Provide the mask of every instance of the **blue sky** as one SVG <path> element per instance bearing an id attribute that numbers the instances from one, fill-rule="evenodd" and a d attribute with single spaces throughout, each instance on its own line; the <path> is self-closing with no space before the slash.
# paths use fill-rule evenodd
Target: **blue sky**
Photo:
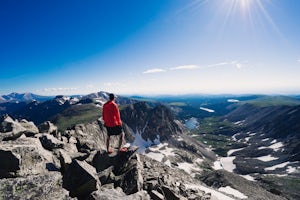
<path id="1" fill-rule="evenodd" d="M 283 94 L 300 93 L 300 1 L 296 0 L 133 0 L 119 0 L 83 1 L 71 0 L 59 1 L 55 0 L 35 1 L 10 0 L 0 2 L 0 95 L 16 92 L 31 92 L 44 95 L 69 94 L 85 94 L 102 90 L 122 94 L 173 94 L 196 93 L 222 94 L 227 93 L 278 93 Z"/>

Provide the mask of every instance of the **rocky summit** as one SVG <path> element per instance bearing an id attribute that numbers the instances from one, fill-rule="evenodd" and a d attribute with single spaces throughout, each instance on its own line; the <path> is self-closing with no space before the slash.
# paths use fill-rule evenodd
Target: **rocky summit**
<path id="1" fill-rule="evenodd" d="M 0 122 L 0 199 L 17 199 L 24 200 L 30 199 L 65 200 L 69 199 L 90 200 L 100 200 L 135 199 L 146 200 L 150 199 L 159 200 L 179 200 L 183 199 L 194 200 L 200 200 L 265 199 L 284 199 L 283 197 L 272 194 L 255 183 L 228 172 L 220 170 L 211 172 L 210 164 L 216 160 L 214 153 L 206 149 L 205 146 L 182 133 L 176 133 L 167 137 L 158 144 L 150 147 L 142 153 L 138 153 L 140 147 L 131 145 L 126 152 L 118 153 L 116 148 L 114 153 L 108 154 L 105 149 L 106 130 L 100 120 L 87 124 L 79 124 L 71 129 L 61 132 L 48 120 L 37 127 L 34 123 L 25 120 L 19 121 L 3 115 Z M 112 138 L 112 145 L 117 146 L 118 138 Z"/>

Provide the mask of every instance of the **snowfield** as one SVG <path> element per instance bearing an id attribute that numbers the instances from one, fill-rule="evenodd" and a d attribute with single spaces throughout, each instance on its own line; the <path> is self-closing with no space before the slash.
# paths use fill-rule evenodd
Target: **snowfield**
<path id="1" fill-rule="evenodd" d="M 206 193 L 211 193 L 211 199 L 214 200 L 236 200 L 232 198 L 227 196 L 224 194 L 211 188 L 205 186 L 199 185 L 189 184 L 185 184 L 185 187 L 188 189 L 196 189 L 196 190 L 198 189 L 205 192 Z"/>
<path id="2" fill-rule="evenodd" d="M 200 109 L 211 113 L 216 112 L 214 110 L 203 107 L 200 107 Z"/>
<path id="3" fill-rule="evenodd" d="M 241 199 L 245 199 L 249 197 L 247 196 L 235 189 L 229 186 L 225 186 L 227 187 L 220 187 L 218 190 L 225 193 L 230 194 L 236 197 Z"/>

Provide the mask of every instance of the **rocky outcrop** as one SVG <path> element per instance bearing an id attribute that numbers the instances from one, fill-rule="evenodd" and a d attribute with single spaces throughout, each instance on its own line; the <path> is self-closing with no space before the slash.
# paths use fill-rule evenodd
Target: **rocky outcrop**
<path id="1" fill-rule="evenodd" d="M 155 106 L 150 105 L 145 102 L 137 102 L 139 103 L 132 104 L 121 110 L 121 116 L 123 120 L 132 130 L 136 134 L 141 134 L 142 138 L 147 141 L 148 140 L 153 141 L 156 139 L 158 134 L 161 141 L 167 140 L 173 135 L 178 133 L 182 133 L 184 131 L 180 127 L 174 120 L 173 114 L 170 109 L 165 106 L 161 105 L 153 105 Z"/>
<path id="2" fill-rule="evenodd" d="M 146 156 L 137 153 L 138 147 L 130 146 L 126 152 L 115 152 L 109 155 L 105 150 L 106 132 L 100 120 L 92 123 L 78 125 L 64 133 L 60 136 L 47 129 L 42 133 L 23 135 L 17 139 L 5 141 L 0 141 L 0 199 L 68 199 L 91 200 L 105 199 L 109 200 L 126 199 L 136 199 L 147 200 L 151 199 L 166 200 L 184 199 L 191 200 L 198 200 L 221 199 L 215 198 L 220 195 L 230 198 L 216 189 L 209 187 L 199 180 L 200 171 L 195 171 L 193 176 L 184 170 L 176 168 L 180 163 L 176 163 L 179 158 L 189 164 L 195 162 L 195 158 L 214 160 L 214 154 L 210 154 L 200 143 L 189 140 L 186 136 L 177 134 L 170 136 L 168 141 L 172 147 L 164 144 L 159 145 L 165 153 L 174 155 L 176 159 L 169 161 L 170 165 L 156 161 Z M 277 199 L 261 188 L 257 189 L 245 180 L 241 181 L 236 177 L 229 174 L 225 180 L 220 185 L 228 185 L 250 195 L 249 191 L 237 185 L 243 184 L 247 187 L 252 187 L 251 192 L 257 190 L 265 196 L 256 196 L 265 199 Z M 206 175 L 202 180 L 208 184 L 211 184 L 212 175 Z M 117 146 L 118 137 L 111 137 L 112 145 Z M 160 150 L 157 148 L 157 152 L 152 155 L 157 155 Z M 240 181 L 235 185 L 234 180 Z M 21 124 L 13 120 L 16 125 Z"/>

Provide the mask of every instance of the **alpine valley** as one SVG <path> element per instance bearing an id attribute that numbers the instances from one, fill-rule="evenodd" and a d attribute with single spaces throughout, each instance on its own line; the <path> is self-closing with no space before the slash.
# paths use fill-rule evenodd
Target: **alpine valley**
<path id="1" fill-rule="evenodd" d="M 160 96 L 123 96 L 117 95 L 116 102 L 119 106 L 128 148 L 127 152 L 107 154 L 105 145 L 107 134 L 102 119 L 102 106 L 108 99 L 108 93 L 102 91 L 86 95 L 46 97 L 29 93 L 21 94 L 16 93 L 0 96 L 0 199 L 34 199 L 61 200 L 65 199 L 94 200 L 140 199 L 169 200 L 185 199 L 192 200 L 237 200 L 241 199 L 258 200 L 300 200 L 300 96 L 243 95 L 194 95 Z M 112 144 L 117 148 L 118 138 L 113 138 Z"/>

